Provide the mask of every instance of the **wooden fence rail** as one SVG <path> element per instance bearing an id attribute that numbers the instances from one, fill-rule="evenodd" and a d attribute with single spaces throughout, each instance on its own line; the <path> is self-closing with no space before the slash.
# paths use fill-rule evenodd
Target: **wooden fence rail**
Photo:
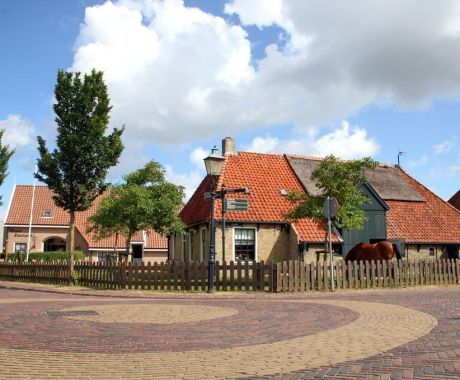
<path id="1" fill-rule="evenodd" d="M 178 262 L 174 261 L 165 263 L 129 264 L 103 263 L 75 263 L 79 285 L 107 289 L 177 290 L 186 291 L 207 291 L 207 262 Z M 215 286 L 216 291 L 250 291 L 291 292 L 321 290 L 328 290 L 330 286 L 330 270 L 327 264 L 306 263 L 298 261 L 286 261 L 275 264 L 262 262 L 234 261 L 227 263 L 216 263 Z M 350 262 L 339 261 L 334 264 L 334 282 L 337 289 L 367 288 L 424 285 L 437 285 L 460 284 L 460 260 L 427 260 L 426 261 Z M 37 264 L 27 263 L 0 263 L 0 280 L 44 283 L 61 285 L 68 283 L 69 274 L 67 264 L 54 262 Z"/>

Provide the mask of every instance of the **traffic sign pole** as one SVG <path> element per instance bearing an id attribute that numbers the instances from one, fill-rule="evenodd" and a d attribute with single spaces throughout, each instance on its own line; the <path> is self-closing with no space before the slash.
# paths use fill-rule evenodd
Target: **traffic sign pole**
<path id="1" fill-rule="evenodd" d="M 332 220 L 337 214 L 338 208 L 338 204 L 337 200 L 333 197 L 328 196 L 323 206 L 323 211 L 324 215 L 327 219 L 328 237 L 328 242 L 327 242 L 330 259 L 330 277 L 331 275 L 330 282 L 331 290 L 333 291 L 335 290 L 334 271 L 333 259 L 332 242 Z"/>

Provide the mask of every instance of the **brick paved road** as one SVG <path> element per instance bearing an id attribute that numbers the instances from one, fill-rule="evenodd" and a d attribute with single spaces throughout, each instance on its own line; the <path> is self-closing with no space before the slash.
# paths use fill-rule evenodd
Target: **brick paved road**
<path id="1" fill-rule="evenodd" d="M 105 296 L 97 297 L 0 288 L 0 378 L 43 378 L 47 376 L 75 378 L 191 378 L 278 377 L 290 379 L 306 378 L 377 379 L 424 378 L 460 378 L 460 287 L 400 290 L 364 291 L 331 294 L 319 293 L 300 295 L 248 295 L 242 294 L 209 296 L 204 294 L 185 295 L 163 294 L 136 292 L 136 299 L 120 297 L 132 296 L 133 292 L 82 291 L 87 294 Z M 51 317 L 46 311 L 80 311 L 97 311 L 97 316 Z M 0 283 L 18 288 L 20 284 Z"/>

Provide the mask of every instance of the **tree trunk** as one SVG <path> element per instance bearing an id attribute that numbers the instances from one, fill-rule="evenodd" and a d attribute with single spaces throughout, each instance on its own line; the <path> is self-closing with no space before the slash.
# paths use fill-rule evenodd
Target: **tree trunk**
<path id="1" fill-rule="evenodd" d="M 117 247 L 119 234 L 118 231 L 115 235 L 114 253 L 114 259 L 115 257 L 117 264 L 119 261 L 118 252 Z"/>
<path id="2" fill-rule="evenodd" d="M 127 262 L 130 262 L 131 260 L 131 241 L 132 235 L 130 232 L 126 240 L 126 258 Z"/>
<path id="3" fill-rule="evenodd" d="M 70 211 L 70 223 L 69 240 L 70 240 L 68 245 L 69 261 L 68 266 L 69 264 L 69 277 L 70 275 L 69 281 L 72 285 L 74 282 L 73 283 L 74 261 L 74 257 L 75 235 L 75 213 L 74 211 Z"/>

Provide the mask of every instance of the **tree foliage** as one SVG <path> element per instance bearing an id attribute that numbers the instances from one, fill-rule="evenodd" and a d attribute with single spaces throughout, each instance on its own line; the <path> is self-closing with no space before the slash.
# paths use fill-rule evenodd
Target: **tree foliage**
<path id="1" fill-rule="evenodd" d="M 96 213 L 89 218 L 90 226 L 88 231 L 94 233 L 101 238 L 107 237 L 115 233 L 123 235 L 126 239 L 126 252 L 130 252 L 131 240 L 136 232 L 152 229 L 164 235 L 183 231 L 183 225 L 178 215 L 178 211 L 181 205 L 184 194 L 183 186 L 178 186 L 168 182 L 164 176 L 164 170 L 158 162 L 150 161 L 144 167 L 125 176 L 123 183 L 112 187 L 108 196 L 102 199 Z"/>
<path id="2" fill-rule="evenodd" d="M 88 209 L 96 197 L 106 189 L 105 179 L 109 169 L 116 164 L 123 149 L 121 138 L 123 128 L 114 130 L 111 134 L 106 134 L 109 121 L 109 113 L 111 109 L 107 88 L 104 82 L 102 72 L 93 71 L 81 79 L 81 74 L 59 70 L 55 90 L 55 96 L 56 102 L 53 107 L 56 115 L 57 130 L 56 149 L 49 151 L 43 138 L 38 136 L 38 148 L 39 154 L 37 179 L 47 184 L 54 193 L 53 199 L 56 205 L 68 211 L 70 215 L 70 227 L 69 260 L 71 272 L 73 267 L 75 212 Z"/>
<path id="3" fill-rule="evenodd" d="M 335 222 L 337 227 L 351 230 L 354 229 L 362 229 L 366 220 L 365 212 L 360 207 L 369 200 L 362 192 L 359 185 L 367 182 L 363 172 L 366 169 L 374 170 L 378 163 L 370 158 L 364 158 L 359 160 L 341 161 L 332 155 L 325 158 L 313 172 L 311 178 L 312 180 L 317 182 L 317 186 L 321 192 L 319 195 L 314 195 L 292 191 L 289 193 L 289 198 L 294 207 L 287 217 L 294 219 L 308 217 L 317 221 L 324 220 L 323 211 L 323 204 L 327 196 L 335 197 L 339 204 L 339 210 Z"/>
<path id="4" fill-rule="evenodd" d="M 10 150 L 9 146 L 2 143 L 3 136 L 4 134 L 4 130 L 0 130 L 0 186 L 3 184 L 8 174 L 8 164 L 11 157 L 14 154 L 15 150 L 13 149 Z M 1 197 L 0 195 L 0 205 L 2 205 Z"/>

